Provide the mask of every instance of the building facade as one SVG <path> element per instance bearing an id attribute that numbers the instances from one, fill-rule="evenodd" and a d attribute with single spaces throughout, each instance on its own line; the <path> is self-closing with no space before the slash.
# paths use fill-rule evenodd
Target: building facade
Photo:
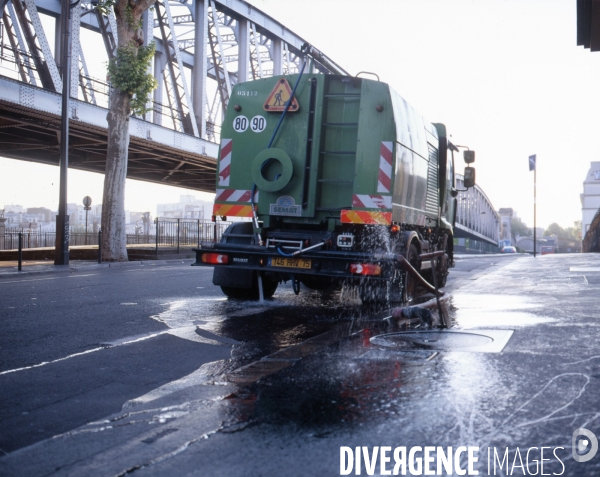
<path id="1" fill-rule="evenodd" d="M 582 207 L 582 235 L 584 238 L 596 213 L 600 208 L 600 161 L 590 162 L 590 168 L 583 183 L 583 193 L 580 195 Z"/>
<path id="2" fill-rule="evenodd" d="M 203 200 L 198 199 L 194 196 L 190 195 L 181 195 L 179 203 L 161 204 L 157 204 L 157 217 L 164 218 L 172 218 L 201 219 L 210 219 L 212 214 L 213 203 Z"/>

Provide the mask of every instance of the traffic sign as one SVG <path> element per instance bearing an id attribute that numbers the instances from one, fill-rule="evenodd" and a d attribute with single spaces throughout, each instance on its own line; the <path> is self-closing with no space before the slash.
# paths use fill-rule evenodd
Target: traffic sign
<path id="1" fill-rule="evenodd" d="M 286 104 L 292 96 L 292 90 L 287 80 L 282 77 L 276 84 L 263 106 L 264 110 L 270 112 L 279 112 L 284 111 Z M 295 96 L 291 100 L 288 110 L 290 112 L 294 112 L 298 110 L 299 106 Z"/>

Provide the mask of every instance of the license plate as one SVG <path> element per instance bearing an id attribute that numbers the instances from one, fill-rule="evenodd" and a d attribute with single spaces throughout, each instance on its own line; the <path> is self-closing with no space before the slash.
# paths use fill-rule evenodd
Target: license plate
<path id="1" fill-rule="evenodd" d="M 270 265 L 276 267 L 296 268 L 307 269 L 311 269 L 311 260 L 299 258 L 275 257 L 270 258 Z"/>

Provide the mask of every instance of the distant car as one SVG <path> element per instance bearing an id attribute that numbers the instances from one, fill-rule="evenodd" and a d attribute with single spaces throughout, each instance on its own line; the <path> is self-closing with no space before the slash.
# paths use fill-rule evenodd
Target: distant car
<path id="1" fill-rule="evenodd" d="M 502 248 L 500 252 L 503 253 L 517 253 L 517 251 L 515 247 L 511 246 L 506 246 Z"/>
<path id="2" fill-rule="evenodd" d="M 541 255 L 550 254 L 554 254 L 554 247 L 550 246 L 541 246 Z"/>

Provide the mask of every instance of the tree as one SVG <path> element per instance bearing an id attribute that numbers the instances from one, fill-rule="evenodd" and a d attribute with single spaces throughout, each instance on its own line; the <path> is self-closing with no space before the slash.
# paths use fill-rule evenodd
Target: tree
<path id="1" fill-rule="evenodd" d="M 527 225 L 522 222 L 520 218 L 516 217 L 511 217 L 511 234 L 513 237 L 515 244 L 516 242 L 516 236 L 527 236 L 531 234 L 531 229 Z"/>
<path id="2" fill-rule="evenodd" d="M 564 229 L 558 224 L 556 223 L 551 223 L 547 228 L 544 233 L 545 236 L 555 235 L 559 238 L 566 238 L 568 235 Z"/>
<path id="3" fill-rule="evenodd" d="M 572 234 L 576 239 L 577 240 L 581 240 L 582 238 L 582 221 L 580 220 L 576 220 L 578 221 L 574 221 L 574 226 L 572 230 Z"/>
<path id="4" fill-rule="evenodd" d="M 108 127 L 108 139 L 102 209 L 102 252 L 104 261 L 127 261 L 124 198 L 127 169 L 129 137 L 129 119 L 132 113 L 141 114 L 145 113 L 148 95 L 156 86 L 156 80 L 147 71 L 154 53 L 154 44 L 145 47 L 142 28 L 142 15 L 157 0 L 106 0 L 97 7 L 106 14 L 112 7 L 116 16 L 118 49 L 115 56 L 109 61 L 108 72 L 111 85 L 109 111 L 107 115 Z"/>
<path id="5" fill-rule="evenodd" d="M 564 229 L 559 225 L 557 223 L 553 223 L 549 226 L 544 233 L 546 235 L 556 235 L 559 239 L 568 240 L 581 240 L 581 221 L 574 221 L 574 227 L 569 227 Z"/>

